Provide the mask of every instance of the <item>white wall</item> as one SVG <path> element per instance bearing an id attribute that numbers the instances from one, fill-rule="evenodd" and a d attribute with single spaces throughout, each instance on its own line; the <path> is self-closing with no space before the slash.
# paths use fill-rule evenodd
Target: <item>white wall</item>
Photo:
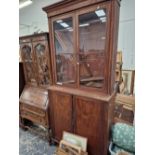
<path id="1" fill-rule="evenodd" d="M 135 67 L 135 0 L 122 0 L 121 2 L 120 15 L 119 33 L 118 44 L 118 50 L 121 50 L 123 53 L 123 69 L 134 69 Z M 56 2 L 61 1 L 59 0 L 32 0 L 34 1 L 33 4 L 27 7 L 20 10 L 19 13 L 20 28 L 19 32 L 20 36 L 31 34 L 40 29 L 40 30 L 44 31 L 48 31 L 48 26 L 46 13 L 42 10 L 42 7 L 49 5 Z"/>
<path id="2" fill-rule="evenodd" d="M 33 0 L 33 1 L 32 5 L 28 6 L 24 8 L 19 11 L 19 20 L 20 28 L 19 32 L 20 36 L 31 34 L 32 34 L 39 29 L 46 32 L 48 31 L 48 25 L 46 13 L 42 10 L 43 7 L 59 1 L 61 0 Z"/>
<path id="3" fill-rule="evenodd" d="M 118 50 L 121 50 L 123 53 L 123 69 L 135 69 L 135 0 L 123 0 L 121 1 L 120 16 L 119 30 L 118 45 Z"/>

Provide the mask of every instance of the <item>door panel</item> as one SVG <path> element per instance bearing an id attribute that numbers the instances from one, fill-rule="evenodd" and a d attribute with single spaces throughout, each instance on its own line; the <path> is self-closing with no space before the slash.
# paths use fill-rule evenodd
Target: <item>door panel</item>
<path id="1" fill-rule="evenodd" d="M 54 91 L 50 92 L 52 97 L 52 100 L 49 101 L 53 101 L 49 103 L 52 104 L 52 107 L 50 107 L 50 112 L 53 116 L 53 122 L 51 122 L 51 125 L 53 129 L 54 135 L 54 139 L 59 140 L 59 142 L 62 138 L 62 134 L 64 130 L 65 131 L 72 132 L 72 96 L 67 94 L 58 92 L 52 92 Z"/>
<path id="2" fill-rule="evenodd" d="M 24 65 L 24 72 L 26 80 L 26 83 L 30 84 L 37 85 L 36 75 L 35 74 L 34 59 L 34 54 L 33 52 L 31 43 L 26 43 L 22 45 L 21 46 L 21 54 Z"/>
<path id="3" fill-rule="evenodd" d="M 33 48 L 35 55 L 35 59 L 36 57 L 35 61 L 37 70 L 37 75 L 38 83 L 41 87 L 42 86 L 50 85 L 51 81 L 50 73 L 49 62 L 49 54 L 47 41 L 38 41 L 40 42 L 33 43 Z"/>
<path id="4" fill-rule="evenodd" d="M 107 83 L 107 72 L 106 70 L 107 66 L 107 62 L 109 47 L 107 46 L 109 43 L 109 35 L 110 13 L 110 5 L 106 5 L 102 3 L 103 4 L 99 4 L 85 8 L 79 10 L 76 14 L 76 18 L 78 33 L 77 32 L 78 44 L 78 52 L 77 50 L 79 61 L 79 85 L 81 88 L 86 87 L 90 89 L 106 91 Z"/>
<path id="5" fill-rule="evenodd" d="M 101 143 L 100 139 L 101 139 L 103 134 L 101 132 L 101 104 L 103 104 L 99 101 L 97 101 L 85 98 L 75 96 L 75 119 L 76 117 L 75 126 L 75 133 L 88 138 L 88 147 L 87 149 L 89 154 L 92 155 L 101 155 L 101 152 L 103 152 L 103 148 L 104 146 L 101 147 Z"/>
<path id="6" fill-rule="evenodd" d="M 53 39 L 55 55 L 56 71 L 56 84 L 61 85 L 67 85 L 74 86 L 76 83 L 76 63 L 75 44 L 75 22 L 72 14 L 69 14 L 64 16 L 64 15 L 53 20 L 52 27 L 53 25 L 54 37 Z"/>

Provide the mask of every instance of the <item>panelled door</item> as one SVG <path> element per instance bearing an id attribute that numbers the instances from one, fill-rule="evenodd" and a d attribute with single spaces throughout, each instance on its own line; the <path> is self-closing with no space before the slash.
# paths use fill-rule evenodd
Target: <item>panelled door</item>
<path id="1" fill-rule="evenodd" d="M 90 155 L 106 155 L 107 151 L 106 141 L 105 141 L 107 138 L 107 133 L 104 133 L 104 126 L 106 129 L 107 125 L 106 122 L 108 110 L 107 113 L 105 108 L 104 110 L 103 102 L 95 100 L 88 98 L 76 96 L 74 98 L 75 116 L 74 115 L 75 119 L 74 130 L 75 134 L 83 136 L 88 138 L 88 145 L 87 149 Z"/>
<path id="2" fill-rule="evenodd" d="M 46 40 L 44 40 L 42 41 L 34 42 L 32 43 L 33 47 L 33 49 L 35 57 L 35 62 L 37 70 L 36 69 L 37 75 L 38 85 L 41 86 L 47 86 L 51 84 L 50 66 L 49 57 L 49 52 L 48 45 Z"/>
<path id="3" fill-rule="evenodd" d="M 72 99 L 72 95 L 67 94 L 59 92 L 54 91 L 50 91 L 49 94 L 49 100 L 53 102 L 50 105 L 50 112 L 51 110 L 50 117 L 50 122 L 52 130 L 52 133 L 55 140 L 60 141 L 62 138 L 63 131 L 73 132 L 73 125 L 72 121 L 73 115 L 73 110 L 72 112 L 73 106 L 72 108 L 73 103 Z"/>
<path id="4" fill-rule="evenodd" d="M 22 44 L 21 45 L 21 54 L 24 66 L 24 72 L 26 80 L 26 83 L 29 84 L 37 85 L 37 78 L 35 73 L 36 71 L 35 63 L 34 63 L 35 61 L 34 54 L 33 50 L 32 45 L 31 43 L 24 43 Z"/>

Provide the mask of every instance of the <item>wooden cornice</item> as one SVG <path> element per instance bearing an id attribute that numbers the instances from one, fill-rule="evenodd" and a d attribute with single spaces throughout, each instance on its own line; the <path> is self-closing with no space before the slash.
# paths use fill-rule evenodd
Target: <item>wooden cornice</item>
<path id="1" fill-rule="evenodd" d="M 47 6 L 43 8 L 42 9 L 47 13 L 48 17 L 54 16 L 60 14 L 61 14 L 75 10 L 80 8 L 94 4 L 95 4 L 106 1 L 113 1 L 111 0 L 63 0 L 65 1 L 61 1 L 51 5 Z"/>

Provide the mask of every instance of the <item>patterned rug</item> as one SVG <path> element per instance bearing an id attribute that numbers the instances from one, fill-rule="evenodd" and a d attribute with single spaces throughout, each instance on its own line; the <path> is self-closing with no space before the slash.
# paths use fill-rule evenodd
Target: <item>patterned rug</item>
<path id="1" fill-rule="evenodd" d="M 24 131 L 23 129 L 19 128 L 19 155 L 52 155 L 54 152 L 56 148 L 56 147 L 52 145 L 50 146 L 46 138 L 39 135 L 40 134 L 35 133 L 30 130 Z"/>

